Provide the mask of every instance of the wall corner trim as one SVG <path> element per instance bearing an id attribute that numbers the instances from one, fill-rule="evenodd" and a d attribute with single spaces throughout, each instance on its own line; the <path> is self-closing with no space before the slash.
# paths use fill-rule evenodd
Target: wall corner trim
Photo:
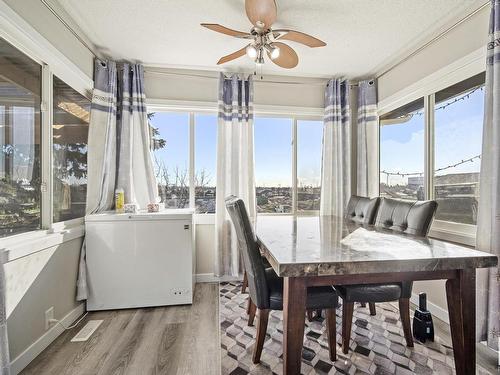
<path id="1" fill-rule="evenodd" d="M 64 328 L 60 324 L 56 324 L 46 332 L 11 362 L 11 374 L 14 375 L 18 374 L 44 350 L 60 335 L 64 332 Z M 85 303 L 81 303 L 59 321 L 66 326 L 69 326 L 85 312 Z"/>

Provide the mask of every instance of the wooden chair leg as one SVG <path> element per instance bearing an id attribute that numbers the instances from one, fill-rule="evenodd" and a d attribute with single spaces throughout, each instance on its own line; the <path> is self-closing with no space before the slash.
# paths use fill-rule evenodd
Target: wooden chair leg
<path id="1" fill-rule="evenodd" d="M 322 311 L 323 310 L 319 309 L 317 310 L 316 311 L 316 316 L 320 318 L 322 317 Z"/>
<path id="2" fill-rule="evenodd" d="M 249 315 L 251 310 L 251 298 L 249 295 L 247 302 L 247 307 L 246 311 L 247 315 Z"/>
<path id="3" fill-rule="evenodd" d="M 349 349 L 349 345 L 351 333 L 353 314 L 354 307 L 354 303 L 350 302 L 345 302 L 344 300 L 343 304 L 342 325 L 342 349 L 344 354 L 347 354 Z"/>
<path id="4" fill-rule="evenodd" d="M 256 306 L 251 299 L 249 299 L 249 303 L 248 310 L 249 310 L 248 315 L 248 326 L 253 326 L 253 324 L 256 312 Z"/>
<path id="5" fill-rule="evenodd" d="M 331 361 L 336 361 L 336 308 L 325 309 L 326 321 L 327 331 L 328 335 L 329 355 Z"/>
<path id="6" fill-rule="evenodd" d="M 313 310 L 308 310 L 306 311 L 309 322 L 312 322 L 314 318 Z"/>
<path id="7" fill-rule="evenodd" d="M 248 286 L 248 280 L 246 271 L 244 271 L 243 278 L 242 286 L 241 289 L 241 293 L 246 293 L 246 289 Z"/>
<path id="8" fill-rule="evenodd" d="M 410 300 L 407 298 L 399 298 L 399 307 L 400 315 L 404 332 L 405 339 L 408 347 L 413 347 L 414 345 L 412 333 L 411 329 L 410 314 Z"/>
<path id="9" fill-rule="evenodd" d="M 371 316 L 375 316 L 376 314 L 376 308 L 375 303 L 371 302 L 369 304 L 369 308 L 370 314 Z"/>
<path id="10" fill-rule="evenodd" d="M 269 312 L 270 310 L 267 309 L 263 310 L 259 310 L 257 326 L 257 333 L 255 347 L 254 345 L 253 357 L 252 359 L 254 364 L 260 363 L 260 359 L 265 339 L 267 329 Z"/>

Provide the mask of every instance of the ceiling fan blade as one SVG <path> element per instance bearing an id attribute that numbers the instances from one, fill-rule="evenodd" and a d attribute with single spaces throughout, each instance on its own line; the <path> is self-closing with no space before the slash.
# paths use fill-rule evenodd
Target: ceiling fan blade
<path id="1" fill-rule="evenodd" d="M 245 38 L 252 37 L 252 35 L 248 33 L 231 29 L 226 27 L 219 24 L 201 23 L 200 25 L 214 31 L 227 35 L 240 38 Z"/>
<path id="2" fill-rule="evenodd" d="M 291 69 L 297 66 L 299 59 L 297 54 L 292 48 L 287 45 L 283 43 L 278 42 L 274 42 L 272 46 L 278 47 L 280 52 L 278 57 L 273 60 L 270 56 L 270 53 L 268 53 L 268 57 L 277 65 L 283 68 Z"/>
<path id="3" fill-rule="evenodd" d="M 220 65 L 238 58 L 246 54 L 246 50 L 247 46 L 243 47 L 243 48 L 228 55 L 221 57 L 217 63 L 217 65 Z"/>
<path id="4" fill-rule="evenodd" d="M 277 9 L 276 5 L 275 0 L 245 0 L 245 8 L 247 16 L 252 24 L 256 26 L 262 27 L 264 29 L 268 29 L 275 22 L 277 15 Z M 258 22 L 262 22 L 263 25 L 259 25 Z"/>
<path id="5" fill-rule="evenodd" d="M 326 43 L 312 36 L 299 31 L 289 30 L 281 29 L 283 30 L 273 30 L 273 34 L 275 32 L 282 34 L 277 37 L 277 39 L 282 40 L 287 40 L 292 41 L 303 44 L 312 48 L 326 46 Z"/>

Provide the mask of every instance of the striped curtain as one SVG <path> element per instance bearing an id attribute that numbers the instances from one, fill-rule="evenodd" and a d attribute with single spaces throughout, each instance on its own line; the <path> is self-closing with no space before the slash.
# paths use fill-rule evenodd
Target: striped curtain
<path id="1" fill-rule="evenodd" d="M 367 80 L 358 83 L 358 102 L 357 125 L 357 194 L 361 196 L 373 197 L 378 196 L 378 179 L 377 175 L 378 171 L 378 126 L 377 103 L 377 90 L 374 80 Z"/>
<path id="2" fill-rule="evenodd" d="M 5 275 L 3 266 L 5 253 L 0 248 L 0 375 L 10 375 L 10 367 L 9 350 L 7 328 L 6 299 L 6 294 Z"/>
<path id="3" fill-rule="evenodd" d="M 349 85 L 347 81 L 342 79 L 333 79 L 328 82 L 325 91 L 325 105 L 322 158 L 321 185 L 320 215 L 326 215 L 343 216 L 343 213 L 351 194 L 351 121 L 349 99 Z"/>
<path id="4" fill-rule="evenodd" d="M 144 73 L 142 65 L 123 63 L 118 66 L 115 62 L 96 60 L 88 140 L 88 174 L 86 210 L 88 215 L 112 209 L 114 202 L 114 191 L 118 188 L 124 189 L 126 203 L 135 203 L 141 208 L 146 208 L 147 204 L 156 202 L 158 191 L 150 150 L 150 132 L 147 116 L 144 88 Z M 77 285 L 77 300 L 87 300 L 86 258 L 85 241 L 81 250 L 79 275 Z"/>
<path id="5" fill-rule="evenodd" d="M 252 76 L 246 77 L 236 75 L 226 78 L 221 72 L 219 82 L 218 112 L 217 157 L 217 183 L 216 206 L 216 242 L 215 275 L 220 276 L 237 276 L 241 273 L 240 258 L 236 237 L 225 204 L 225 198 L 230 195 L 234 195 L 244 200 L 252 222 L 254 222 L 256 213 L 255 181 L 254 174 L 253 111 L 253 85 Z"/>
<path id="6" fill-rule="evenodd" d="M 480 196 L 478 213 L 477 238 L 477 249 L 485 251 L 500 256 L 500 42 L 500 0 L 492 0 L 489 31 L 489 42 L 487 46 L 487 55 L 485 93 L 485 108 L 483 130 L 483 139 L 480 178 Z M 496 267 L 485 271 L 478 272 L 478 327 L 477 331 L 479 340 L 487 340 L 488 346 L 498 351 L 500 334 L 500 269 Z"/>

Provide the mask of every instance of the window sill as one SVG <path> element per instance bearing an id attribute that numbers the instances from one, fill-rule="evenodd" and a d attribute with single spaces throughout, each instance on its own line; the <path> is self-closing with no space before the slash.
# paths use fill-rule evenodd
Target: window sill
<path id="1" fill-rule="evenodd" d="M 6 238 L 0 239 L 0 250 L 2 250 L 3 259 L 1 260 L 5 263 L 24 257 L 84 236 L 84 227 L 82 218 L 70 222 L 74 225 L 68 225 L 68 223 L 60 223 L 54 224 L 53 228 L 48 230 L 39 230 L 16 235 Z"/>
<path id="2" fill-rule="evenodd" d="M 435 220 L 432 225 L 430 231 L 429 236 L 438 239 L 442 240 L 456 243 L 473 247 L 475 247 L 476 243 L 476 226 L 474 225 L 456 223 L 437 220 Z"/>

